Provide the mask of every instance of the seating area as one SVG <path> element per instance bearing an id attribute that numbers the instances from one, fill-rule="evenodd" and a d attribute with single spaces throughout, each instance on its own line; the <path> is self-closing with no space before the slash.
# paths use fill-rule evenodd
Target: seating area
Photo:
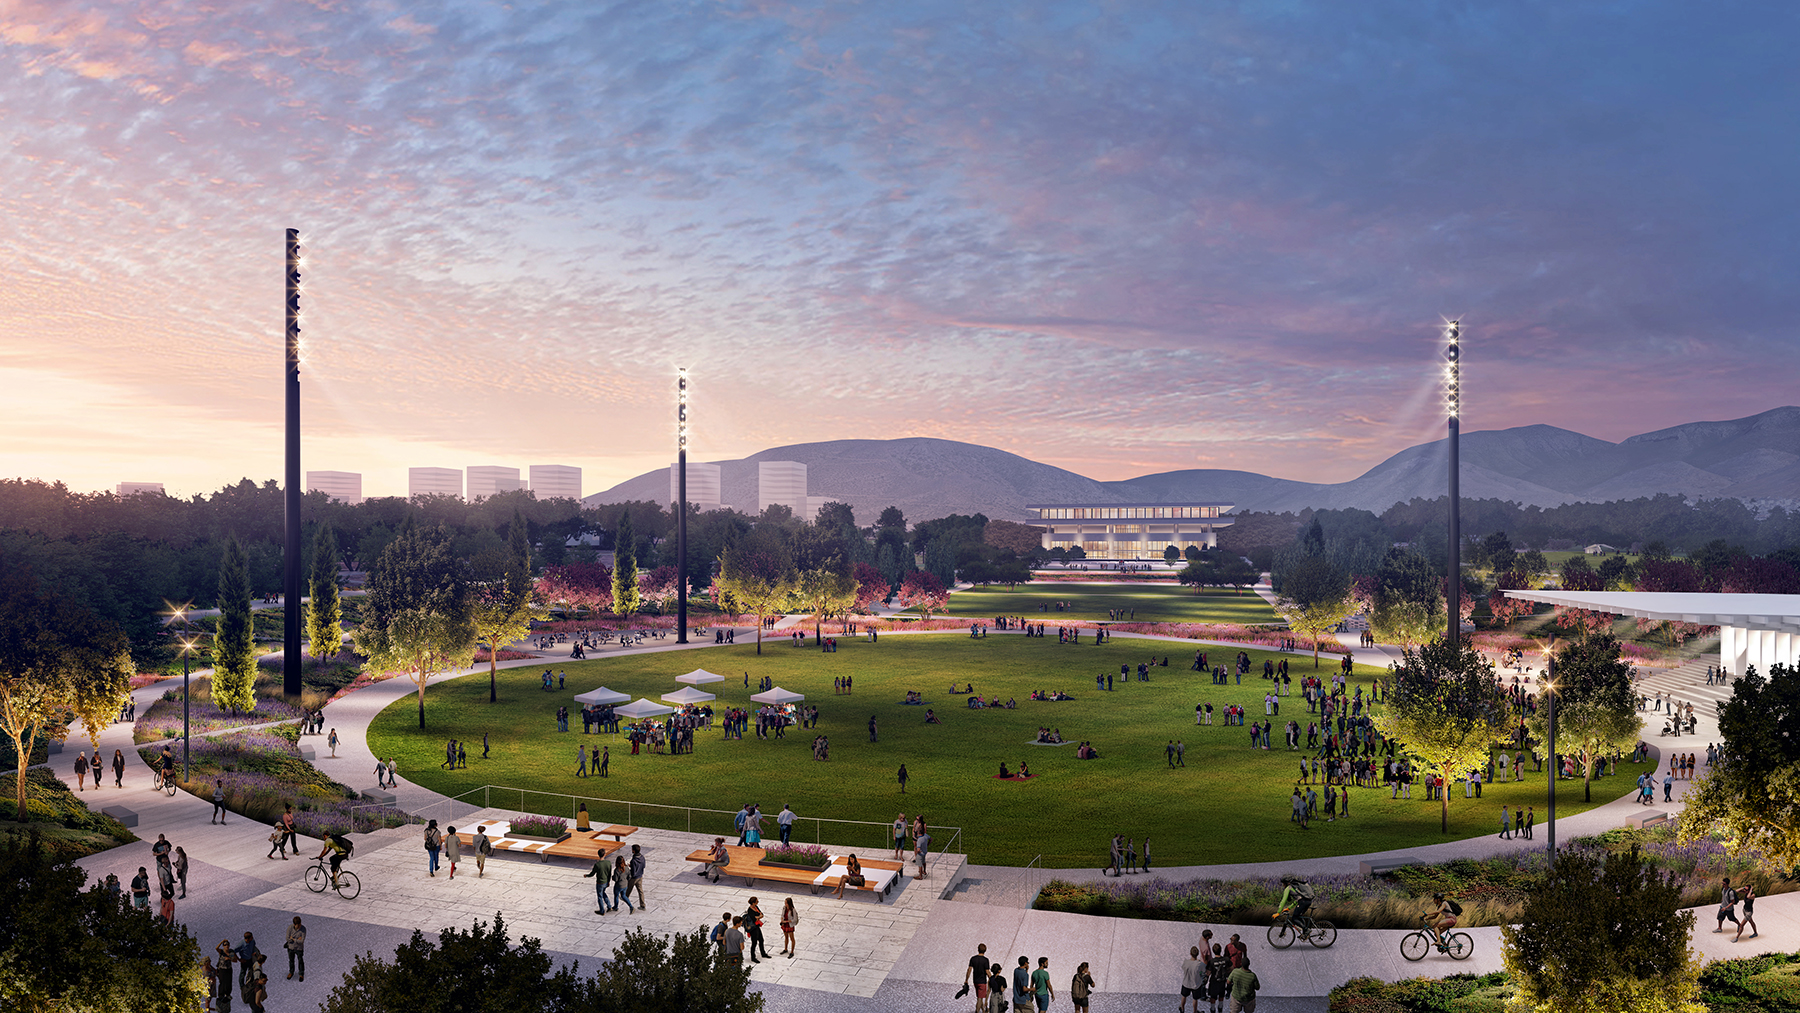
<path id="1" fill-rule="evenodd" d="M 830 864 L 820 871 L 759 864 L 768 853 L 764 848 L 726 845 L 731 861 L 715 874 L 744 877 L 746 886 L 754 885 L 757 880 L 807 885 L 814 894 L 822 887 L 835 892 L 846 871 L 847 855 L 833 855 Z M 846 889 L 872 893 L 878 904 L 898 881 L 903 870 L 903 863 L 872 859 L 860 859 L 865 881 L 862 886 L 847 886 Z M 687 860 L 701 865 L 700 874 L 707 875 L 706 863 L 711 861 L 711 850 L 699 849 L 686 856 Z"/>
<path id="2" fill-rule="evenodd" d="M 476 829 L 485 830 L 494 852 L 512 852 L 536 855 L 545 863 L 555 856 L 588 860 L 607 856 L 624 847 L 623 837 L 636 832 L 637 827 L 609 826 L 594 830 L 573 830 L 558 841 L 528 840 L 506 836 L 511 823 L 501 820 L 483 820 L 465 829 L 459 828 L 457 836 L 464 847 L 472 847 Z M 610 835 L 612 840 L 603 839 Z"/>

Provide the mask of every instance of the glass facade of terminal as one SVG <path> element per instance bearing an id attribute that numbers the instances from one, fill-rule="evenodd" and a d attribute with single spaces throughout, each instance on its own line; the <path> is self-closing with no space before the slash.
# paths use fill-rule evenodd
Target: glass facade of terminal
<path id="1" fill-rule="evenodd" d="M 1218 529 L 1231 525 L 1232 519 L 1223 516 L 1234 504 L 1214 503 L 1162 503 L 1150 504 L 1029 504 L 1025 507 L 1032 516 L 1030 522 L 1045 529 L 1042 544 L 1046 549 L 1081 547 L 1089 558 L 1127 560 L 1161 558 L 1167 546 L 1216 548 Z"/>

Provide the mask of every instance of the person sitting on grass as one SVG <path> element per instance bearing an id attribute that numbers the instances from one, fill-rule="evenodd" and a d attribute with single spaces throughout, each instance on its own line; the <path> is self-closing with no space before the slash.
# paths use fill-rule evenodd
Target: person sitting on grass
<path id="1" fill-rule="evenodd" d="M 1028 765 L 1022 760 L 1019 766 L 1018 776 L 1021 780 L 1032 776 L 1029 771 Z"/>
<path id="2" fill-rule="evenodd" d="M 1005 706 L 1006 709 L 1016 709 L 1016 699 L 1009 697 Z"/>
<path id="3" fill-rule="evenodd" d="M 1004 761 L 1000 762 L 1000 768 L 999 777 L 1003 779 L 1010 778 L 1012 775 Z"/>
<path id="4" fill-rule="evenodd" d="M 939 724 L 941 723 L 935 714 L 934 709 L 928 708 L 925 717 L 925 723 L 930 724 Z"/>

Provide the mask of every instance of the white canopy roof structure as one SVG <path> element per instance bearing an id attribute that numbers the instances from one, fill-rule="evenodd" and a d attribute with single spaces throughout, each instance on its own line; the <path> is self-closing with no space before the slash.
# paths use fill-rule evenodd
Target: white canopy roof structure
<path id="1" fill-rule="evenodd" d="M 725 681 L 725 677 L 702 669 L 697 669 L 692 672 L 677 676 L 675 681 L 692 686 L 696 686 Z"/>
<path id="2" fill-rule="evenodd" d="M 715 695 L 696 689 L 690 685 L 681 689 L 661 696 L 662 700 L 679 705 L 696 704 L 716 699 Z"/>
<path id="3" fill-rule="evenodd" d="M 618 716 L 634 719 L 638 719 L 666 715 L 674 712 L 674 708 L 644 699 L 617 708 L 615 712 Z"/>
<path id="4" fill-rule="evenodd" d="M 575 701 L 584 705 L 592 705 L 614 703 L 619 703 L 630 699 L 629 694 L 618 692 L 603 686 L 588 692 L 575 696 Z"/>
<path id="5" fill-rule="evenodd" d="M 777 686 L 768 691 L 753 695 L 750 699 L 754 702 L 772 704 L 782 704 L 799 702 L 805 699 L 803 694 L 792 692 Z"/>
<path id="6" fill-rule="evenodd" d="M 1800 652 L 1800 595 L 1656 592 L 1603 592 L 1544 590 L 1507 590 L 1508 597 L 1568 607 L 1661 620 L 1721 627 L 1720 665 L 1730 673 L 1740 676 L 1752 664 L 1764 673 L 1772 663 L 1795 664 Z"/>

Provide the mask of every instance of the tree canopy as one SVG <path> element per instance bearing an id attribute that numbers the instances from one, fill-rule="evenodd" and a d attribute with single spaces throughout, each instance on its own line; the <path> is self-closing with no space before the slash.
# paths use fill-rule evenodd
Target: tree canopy
<path id="1" fill-rule="evenodd" d="M 1690 790 L 1679 832 L 1684 841 L 1697 840 L 1719 832 L 1733 850 L 1758 849 L 1777 867 L 1792 868 L 1800 864 L 1800 669 L 1779 664 L 1771 666 L 1766 676 L 1751 667 L 1735 684 L 1718 717 L 1724 758 L 1701 776 Z"/>
<path id="2" fill-rule="evenodd" d="M 1397 548 L 1387 554 L 1376 573 L 1376 584 L 1371 620 L 1376 634 L 1384 640 L 1406 645 L 1424 644 L 1439 630 L 1446 628 L 1446 608 L 1442 577 L 1421 554 Z"/>
<path id="3" fill-rule="evenodd" d="M 498 654 L 506 645 L 530 636 L 532 621 L 547 615 L 534 596 L 530 548 L 522 515 L 515 513 L 507 541 L 506 554 L 499 579 L 485 582 L 473 590 L 471 615 L 474 639 L 488 648 L 490 665 L 490 703 L 497 702 L 497 672 Z"/>
<path id="4" fill-rule="evenodd" d="M 254 643 L 247 559 L 241 543 L 234 535 L 226 540 L 219 571 L 218 604 L 220 612 L 214 640 L 212 694 L 215 705 L 224 710 L 248 712 L 255 708 L 254 683 L 257 663 Z"/>
<path id="5" fill-rule="evenodd" d="M 1556 713 L 1559 750 L 1580 754 L 1584 773 L 1584 798 L 1591 800 L 1591 781 L 1601 757 L 1633 748 L 1644 730 L 1630 676 L 1630 665 L 1622 660 L 1622 646 L 1609 634 L 1604 634 L 1566 645 L 1555 658 Z M 1527 718 L 1527 728 L 1538 741 L 1548 742 L 1548 711 L 1541 697 L 1536 712 Z"/>
<path id="6" fill-rule="evenodd" d="M 725 550 L 720 559 L 720 573 L 715 583 L 720 608 L 758 616 L 757 653 L 761 653 L 763 619 L 782 613 L 798 586 L 798 576 L 790 557 L 776 539 L 755 536 Z"/>
<path id="7" fill-rule="evenodd" d="M 1287 575 L 1275 608 L 1294 631 L 1313 639 L 1315 646 L 1315 668 L 1319 666 L 1318 639 L 1356 612 L 1358 607 L 1351 593 L 1351 576 L 1322 555 L 1302 559 Z"/>
<path id="8" fill-rule="evenodd" d="M 1464 638 L 1452 643 L 1440 637 L 1416 649 L 1407 648 L 1395 670 L 1386 710 L 1373 721 L 1383 735 L 1403 742 L 1407 752 L 1420 758 L 1448 782 L 1485 763 L 1491 746 L 1502 739 L 1511 723 L 1509 705 L 1490 662 Z M 1449 790 L 1442 793 L 1441 829 L 1448 833 Z"/>
<path id="9" fill-rule="evenodd" d="M 449 549 L 447 529 L 427 530 L 409 522 L 385 550 L 370 578 L 362 623 L 354 635 L 358 649 L 369 657 L 365 666 L 370 672 L 403 671 L 417 684 L 419 727 L 425 728 L 424 688 L 432 675 L 471 664 L 475 639 L 472 593 Z"/>

